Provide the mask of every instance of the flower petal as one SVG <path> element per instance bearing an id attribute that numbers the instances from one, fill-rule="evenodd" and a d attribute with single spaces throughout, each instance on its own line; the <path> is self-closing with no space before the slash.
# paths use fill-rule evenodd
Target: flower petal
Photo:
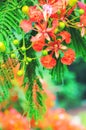
<path id="1" fill-rule="evenodd" d="M 20 23 L 20 27 L 24 30 L 23 31 L 27 33 L 28 32 L 31 30 L 32 30 L 32 26 L 31 21 L 26 20 L 22 20 Z"/>

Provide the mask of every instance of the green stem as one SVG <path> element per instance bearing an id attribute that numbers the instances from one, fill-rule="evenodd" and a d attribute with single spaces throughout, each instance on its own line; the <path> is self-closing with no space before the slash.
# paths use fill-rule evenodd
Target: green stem
<path id="1" fill-rule="evenodd" d="M 32 43 L 30 46 L 25 49 L 28 50 L 32 47 Z"/>
<path id="2" fill-rule="evenodd" d="M 76 16 L 78 17 L 75 17 L 69 21 L 73 21 L 79 18 L 80 18 L 80 16 Z"/>
<path id="3" fill-rule="evenodd" d="M 66 10 L 65 14 L 67 14 L 67 12 L 72 8 L 70 7 Z"/>
<path id="4" fill-rule="evenodd" d="M 27 55 L 26 57 L 26 52 L 25 50 L 24 55 L 23 65 L 24 75 L 25 73 L 26 67 L 25 69 L 26 64 L 25 63 Z M 25 43 L 24 34 L 23 32 L 23 45 L 25 48 Z"/>

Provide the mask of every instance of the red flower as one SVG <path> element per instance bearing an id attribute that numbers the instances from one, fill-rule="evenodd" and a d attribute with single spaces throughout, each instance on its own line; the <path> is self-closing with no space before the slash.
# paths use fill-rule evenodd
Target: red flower
<path id="1" fill-rule="evenodd" d="M 86 15 L 82 15 L 80 18 L 80 23 L 84 26 L 86 26 Z"/>
<path id="2" fill-rule="evenodd" d="M 47 0 L 38 0 L 40 4 L 46 4 L 47 2 Z M 53 4 L 59 0 L 48 0 L 49 5 L 50 4 Z"/>
<path id="3" fill-rule="evenodd" d="M 39 51 L 38 52 L 42 50 L 45 44 L 44 36 L 43 36 L 39 34 L 37 34 L 34 38 L 34 35 L 31 39 L 32 43 L 32 47 L 35 51 Z"/>
<path id="4" fill-rule="evenodd" d="M 0 123 L 2 127 L 3 130 L 30 130 L 28 124 L 28 120 L 18 112 L 14 109 L 11 108 L 10 110 L 7 110 L 3 112 L 0 112 Z"/>
<path id="5" fill-rule="evenodd" d="M 42 40 L 46 40 L 45 39 L 49 41 L 50 41 L 50 38 L 51 36 L 56 37 L 54 33 L 55 28 L 57 27 L 58 23 L 55 19 L 54 21 L 53 19 L 52 26 L 53 27 L 49 28 L 47 26 L 48 23 L 47 22 L 39 23 L 35 25 L 35 30 L 39 33 L 37 35 L 32 37 L 31 40 L 32 42 L 37 41 L 39 41 L 39 38 L 42 37 Z"/>
<path id="6" fill-rule="evenodd" d="M 39 0 L 37 1 L 41 4 L 45 4 L 46 2 L 46 0 Z"/>
<path id="7" fill-rule="evenodd" d="M 86 14 L 86 4 L 83 3 L 79 1 L 78 4 L 79 8 L 83 9 L 85 14 Z"/>
<path id="8" fill-rule="evenodd" d="M 61 58 L 61 62 L 64 64 L 68 65 L 72 64 L 72 63 L 75 59 L 75 53 L 72 49 L 68 49 L 64 54 L 65 55 Z"/>
<path id="9" fill-rule="evenodd" d="M 55 67 L 56 63 L 56 60 L 50 55 L 45 56 L 41 57 L 41 62 L 44 67 L 48 69 L 53 69 L 51 68 Z"/>
<path id="10" fill-rule="evenodd" d="M 37 41 L 33 43 L 32 47 L 35 51 L 39 51 L 38 52 L 42 50 L 45 44 L 44 41 L 40 41 L 42 40 L 38 41 Z"/>
<path id="11" fill-rule="evenodd" d="M 31 6 L 29 9 L 29 16 L 31 21 L 38 22 L 42 20 L 43 18 L 43 13 L 35 6 Z"/>
<path id="12" fill-rule="evenodd" d="M 67 13 L 67 17 L 70 16 L 76 7 L 76 5 L 71 8 L 70 9 Z"/>
<path id="13" fill-rule="evenodd" d="M 59 18 L 58 17 L 57 11 L 60 10 L 61 12 L 60 17 L 63 18 L 65 14 L 63 13 L 64 11 L 62 10 L 66 9 L 66 6 L 68 2 L 66 1 L 68 0 L 39 0 L 39 2 L 43 7 L 43 13 L 45 21 L 47 21 L 49 17 L 55 18 Z"/>
<path id="14" fill-rule="evenodd" d="M 31 21 L 26 20 L 22 20 L 20 23 L 20 27 L 24 30 L 23 31 L 27 33 L 28 32 L 31 30 L 32 30 L 32 26 Z"/>
<path id="15" fill-rule="evenodd" d="M 71 40 L 71 36 L 69 32 L 65 31 L 62 31 L 62 33 L 61 31 L 59 35 L 61 36 L 63 41 L 65 40 L 66 43 L 69 44 Z"/>

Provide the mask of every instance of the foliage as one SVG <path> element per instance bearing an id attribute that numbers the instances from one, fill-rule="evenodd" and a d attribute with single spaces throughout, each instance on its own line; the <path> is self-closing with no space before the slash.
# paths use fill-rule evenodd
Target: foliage
<path id="1" fill-rule="evenodd" d="M 85 129 L 81 124 L 77 124 L 71 115 L 68 114 L 65 110 L 60 108 L 61 109 L 52 109 L 54 105 L 55 98 L 55 94 L 54 96 L 53 93 L 46 89 L 46 85 L 45 87 L 45 90 L 47 93 L 46 105 L 47 109 L 46 113 L 44 114 L 42 118 L 40 118 L 37 120 L 33 118 L 31 120 L 26 118 L 24 114 L 22 115 L 16 110 L 12 107 L 14 107 L 11 103 L 11 108 L 9 108 L 5 110 L 0 112 L 0 125 L 1 125 L 0 127 L 6 130 L 17 130 L 15 129 L 30 130 L 32 129 L 37 130 L 54 130 L 58 129 L 58 130 L 66 128 L 64 129 L 69 130 L 74 130 L 72 129 L 77 130 L 77 129 L 79 130 L 83 130 L 81 129 L 85 130 Z M 23 92 L 18 89 L 20 88 L 16 88 L 15 91 L 16 91 L 15 94 L 18 94 L 18 95 L 20 99 L 14 100 L 15 98 L 11 97 L 11 100 L 16 102 L 14 103 L 13 104 L 17 103 L 17 101 L 20 100 L 21 105 L 23 100 L 23 104 L 25 102 L 24 91 Z M 15 105 L 18 105 L 19 108 L 19 105 L 17 104 Z M 44 84 L 45 86 L 45 81 Z M 11 95 L 13 96 L 13 94 Z M 11 115 L 11 119 L 10 117 Z M 15 95 L 14 96 L 15 97 Z"/>
<path id="2" fill-rule="evenodd" d="M 25 63 L 19 64 L 19 59 L 22 61 L 24 58 L 25 60 L 24 53 L 22 53 L 21 49 L 19 51 L 18 47 L 13 44 L 13 42 L 16 38 L 20 43 L 19 42 L 19 47 L 22 47 L 25 41 L 26 46 L 28 46 L 28 40 L 31 35 L 31 33 L 27 36 L 26 34 L 24 40 L 24 34 L 22 30 L 20 29 L 19 25 L 20 21 L 26 17 L 22 12 L 21 8 L 28 3 L 28 5 L 32 4 L 32 2 L 27 2 L 27 0 L 20 0 L 22 1 L 16 0 L 8 0 L 4 1 L 0 1 L 1 8 L 0 9 L 0 42 L 2 42 L 5 44 L 6 48 L 6 49 L 5 53 L 0 52 L 0 102 L 2 102 L 5 100 L 9 99 L 10 92 L 9 88 L 10 89 L 13 87 L 11 86 L 17 87 L 21 87 L 21 86 L 26 88 L 25 86 L 27 86 L 26 93 L 26 97 L 27 101 L 28 110 L 26 109 L 25 108 L 25 112 L 28 112 L 29 110 L 30 108 L 30 117 L 34 116 L 32 115 L 37 115 L 38 111 L 38 107 L 36 105 L 33 100 L 33 98 L 35 98 L 33 94 L 34 92 L 37 96 L 37 101 L 39 105 L 39 108 L 41 105 L 41 111 L 42 113 L 43 102 L 42 104 L 43 99 L 42 99 L 43 97 L 41 92 L 43 91 L 42 88 L 42 86 L 36 73 L 36 68 L 38 65 L 38 64 L 37 60 L 34 60 L 31 66 L 31 63 L 28 64 L 26 68 L 25 65 Z M 25 78 L 24 76 L 20 77 L 17 76 L 17 73 L 19 69 L 24 69 L 24 73 L 27 72 L 25 75 Z M 30 50 L 26 52 L 28 57 L 35 57 L 35 54 L 33 50 L 32 49 L 28 49 Z M 37 84 L 39 90 L 33 92 L 34 80 L 36 85 Z M 11 58 L 11 54 L 15 54 L 17 58 L 18 59 L 15 59 Z M 20 84 L 18 83 L 21 82 Z M 37 119 L 37 116 L 36 117 Z"/>
<path id="3" fill-rule="evenodd" d="M 65 81 L 64 79 L 64 85 L 60 86 L 59 90 L 57 94 L 58 99 L 60 106 L 65 108 L 68 109 L 80 106 L 81 104 L 82 97 L 83 93 L 83 86 L 76 81 L 74 73 L 70 72 L 66 72 L 64 77 Z"/>

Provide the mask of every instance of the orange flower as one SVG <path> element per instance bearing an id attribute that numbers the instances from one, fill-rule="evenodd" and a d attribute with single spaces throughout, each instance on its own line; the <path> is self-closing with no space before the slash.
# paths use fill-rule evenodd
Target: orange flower
<path id="1" fill-rule="evenodd" d="M 44 46 L 44 41 L 37 41 L 33 43 L 32 48 L 36 51 L 38 52 L 42 50 Z"/>
<path id="2" fill-rule="evenodd" d="M 43 20 L 43 13 L 35 6 L 31 6 L 29 9 L 29 14 L 28 14 L 30 18 L 31 21 L 34 22 L 41 22 L 39 21 Z"/>
<path id="3" fill-rule="evenodd" d="M 51 68 L 55 67 L 56 63 L 56 60 L 50 55 L 45 56 L 41 57 L 41 62 L 44 67 L 48 69 L 53 69 Z"/>
<path id="4" fill-rule="evenodd" d="M 86 15 L 82 15 L 80 18 L 80 23 L 84 26 L 86 26 Z"/>
<path id="5" fill-rule="evenodd" d="M 71 40 L 71 36 L 69 32 L 65 31 L 61 31 L 63 32 L 59 32 L 61 33 L 58 35 L 62 37 L 62 41 L 64 41 L 68 44 L 69 44 Z"/>
<path id="6" fill-rule="evenodd" d="M 32 30 L 32 26 L 31 21 L 26 20 L 22 20 L 20 23 L 20 27 L 24 30 L 23 31 L 27 33 L 28 32 L 31 30 Z"/>
<path id="7" fill-rule="evenodd" d="M 55 28 L 57 27 L 58 23 L 55 19 L 54 21 L 53 19 L 52 26 L 51 28 L 46 27 L 48 26 L 48 23 L 47 22 L 43 22 L 41 23 L 35 24 L 35 29 L 38 33 L 34 36 L 32 36 L 31 41 L 31 42 L 38 41 L 39 41 L 39 39 L 45 40 L 45 39 L 49 41 L 50 41 L 50 38 L 53 34 L 55 38 L 56 37 L 54 33 Z"/>
<path id="8" fill-rule="evenodd" d="M 68 49 L 64 54 L 64 55 L 61 59 L 61 61 L 62 63 L 67 65 L 71 65 L 72 63 L 75 59 L 75 53 L 72 49 Z"/>
<path id="9" fill-rule="evenodd" d="M 6 111 L 2 113 L 1 111 L 0 114 L 0 124 L 2 125 L 2 129 L 5 130 L 30 130 L 28 124 L 29 123 L 25 117 L 24 117 L 18 112 L 14 109 L 9 109 L 11 110 L 6 110 Z"/>
<path id="10" fill-rule="evenodd" d="M 84 10 L 84 14 L 86 14 L 86 4 L 85 4 L 82 2 L 78 1 L 78 4 L 79 8 Z"/>
<path id="11" fill-rule="evenodd" d="M 38 0 L 40 4 L 46 4 L 47 2 L 47 0 Z M 53 4 L 59 0 L 48 0 L 49 5 L 50 4 Z"/>
<path id="12" fill-rule="evenodd" d="M 42 35 L 40 36 L 39 34 L 34 37 L 32 37 L 31 41 L 32 39 L 32 47 L 35 51 L 39 51 L 38 52 L 42 50 L 45 44 L 45 41 L 43 36 Z"/>

